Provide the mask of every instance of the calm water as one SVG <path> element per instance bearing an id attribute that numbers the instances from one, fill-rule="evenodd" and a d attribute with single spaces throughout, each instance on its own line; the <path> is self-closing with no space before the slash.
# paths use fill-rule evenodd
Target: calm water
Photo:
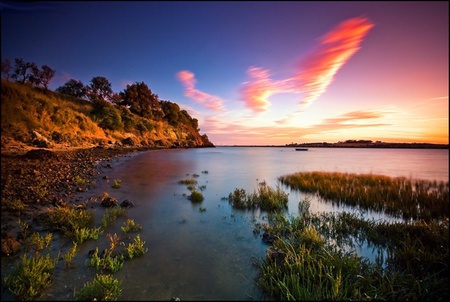
<path id="1" fill-rule="evenodd" d="M 264 180 L 269 185 L 275 188 L 279 176 L 301 171 L 330 171 L 381 174 L 394 177 L 401 176 L 408 178 L 449 181 L 448 163 L 449 150 L 395 149 L 339 149 L 311 148 L 306 152 L 299 152 L 291 148 L 233 147 L 218 147 L 216 148 L 151 151 L 132 154 L 112 161 L 112 169 L 104 169 L 97 182 L 96 187 L 78 197 L 81 201 L 93 196 L 100 196 L 104 191 L 121 201 L 127 199 L 135 203 L 135 207 L 128 210 L 127 216 L 144 227 L 139 233 L 149 250 L 143 257 L 127 261 L 119 272 L 113 275 L 122 282 L 123 292 L 119 300 L 170 300 L 173 296 L 185 300 L 257 300 L 264 299 L 253 281 L 258 272 L 251 259 L 264 257 L 267 246 L 261 241 L 261 237 L 253 234 L 254 220 L 264 219 L 264 213 L 233 210 L 224 198 L 236 188 L 242 188 L 251 194 L 259 182 Z M 95 277 L 96 271 L 85 264 L 87 252 L 97 246 L 107 248 L 106 236 L 102 234 L 102 240 L 83 244 L 75 261 L 75 269 L 56 269 L 54 283 L 45 295 L 45 299 L 60 300 L 73 300 L 73 292 Z M 206 186 L 202 193 L 206 199 L 199 205 L 194 205 L 186 198 L 190 193 L 186 186 L 178 183 L 180 179 L 191 178 L 193 174 L 197 174 L 198 186 Z M 306 197 L 304 193 L 286 190 L 289 194 L 289 214 L 297 214 L 298 202 Z M 311 212 L 346 210 L 334 207 L 323 201 L 311 200 Z M 120 218 L 107 231 L 123 235 L 120 228 L 125 218 Z M 113 179 L 121 179 L 121 189 L 112 189 Z M 60 246 L 62 255 L 72 246 L 68 243 Z M 387 217 L 373 213 L 365 213 L 383 219 Z M 103 208 L 98 208 L 97 214 L 100 220 Z M 101 179 L 102 175 L 109 175 L 109 181 Z M 205 213 L 199 210 L 200 206 L 206 208 Z M 361 254 L 371 254 L 362 249 Z"/>

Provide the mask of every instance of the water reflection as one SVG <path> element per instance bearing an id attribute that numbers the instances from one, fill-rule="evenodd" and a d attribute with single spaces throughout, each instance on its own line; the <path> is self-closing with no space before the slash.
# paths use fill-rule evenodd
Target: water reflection
<path id="1" fill-rule="evenodd" d="M 184 300 L 259 300 L 264 298 L 253 281 L 258 271 L 252 263 L 252 257 L 263 258 L 267 247 L 252 231 L 255 223 L 264 219 L 264 213 L 233 210 L 225 198 L 237 188 L 244 188 L 249 194 L 256 188 L 259 181 L 266 181 L 267 185 L 275 187 L 280 176 L 301 171 L 330 171 L 381 174 L 394 177 L 401 176 L 425 179 L 448 180 L 448 150 L 416 150 L 328 149 L 313 148 L 300 154 L 289 148 L 232 148 L 220 147 L 212 149 L 196 149 L 153 151 L 138 153 L 113 161 L 113 169 L 104 169 L 97 182 L 97 186 L 81 197 L 98 196 L 105 192 L 121 201 L 127 198 L 136 205 L 128 211 L 127 216 L 118 220 L 108 228 L 108 232 L 121 234 L 120 226 L 127 217 L 143 226 L 140 235 L 149 251 L 143 257 L 127 261 L 115 277 L 122 281 L 122 300 L 170 300 L 173 296 Z M 310 199 L 312 213 L 326 212 L 353 211 L 350 207 L 336 206 L 313 195 L 291 190 L 285 187 L 289 194 L 288 215 L 298 215 L 299 200 Z M 56 284 L 61 285 L 61 280 L 75 280 L 74 273 L 78 278 L 77 288 L 95 276 L 95 271 L 84 264 L 85 253 L 100 242 L 90 242 L 81 248 L 76 270 L 58 271 Z M 196 174 L 197 185 L 205 188 L 202 192 L 205 198 L 201 205 L 206 211 L 199 211 L 200 205 L 193 205 L 187 198 L 190 192 L 186 186 L 177 182 L 182 179 L 192 177 Z M 358 246 L 358 254 L 374 258 L 377 254 L 369 246 Z M 68 300 L 68 294 L 53 289 L 52 295 L 63 300 Z M 364 212 L 366 218 L 386 219 L 381 213 Z M 113 179 L 121 179 L 121 189 L 111 189 Z M 109 181 L 100 178 L 107 173 Z"/>

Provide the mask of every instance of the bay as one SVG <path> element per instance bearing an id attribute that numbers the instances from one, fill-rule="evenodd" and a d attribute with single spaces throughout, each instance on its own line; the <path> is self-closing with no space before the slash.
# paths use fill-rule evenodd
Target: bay
<path id="1" fill-rule="evenodd" d="M 307 151 L 297 152 L 294 148 L 280 147 L 218 147 L 197 149 L 175 149 L 139 152 L 116 159 L 111 162 L 112 169 L 104 168 L 93 189 L 79 195 L 78 200 L 100 195 L 106 192 L 120 201 L 128 199 L 136 205 L 127 211 L 126 217 L 120 218 L 108 227 L 107 232 L 123 235 L 120 228 L 126 218 L 130 218 L 143 227 L 139 234 L 149 251 L 142 257 L 126 261 L 122 269 L 113 275 L 122 282 L 123 291 L 120 300 L 169 300 L 175 297 L 181 300 L 259 300 L 264 299 L 254 280 L 258 271 L 252 262 L 265 256 L 267 245 L 261 241 L 261 234 L 253 233 L 255 222 L 265 220 L 266 212 L 233 210 L 226 199 L 236 188 L 242 188 L 249 193 L 253 192 L 261 181 L 272 187 L 278 186 L 278 176 L 297 172 L 312 171 L 376 174 L 397 177 L 442 181 L 448 182 L 448 149 L 375 149 L 353 148 L 311 148 Z M 104 239 L 97 242 L 88 242 L 80 247 L 79 255 L 75 261 L 76 269 L 55 271 L 55 280 L 46 296 L 69 301 L 78 288 L 95 277 L 96 271 L 85 264 L 87 252 L 98 245 L 108 246 Z M 298 202 L 306 198 L 311 198 L 311 213 L 325 212 L 352 211 L 352 208 L 338 207 L 309 195 L 283 187 L 289 194 L 289 215 L 298 215 Z M 178 181 L 194 177 L 205 199 L 199 204 L 194 204 L 187 198 L 191 191 Z M 378 213 L 363 213 L 368 217 L 380 219 L 392 219 Z M 373 251 L 367 251 L 362 246 L 358 253 L 370 257 Z M 120 189 L 112 188 L 113 180 L 121 180 Z M 72 246 L 68 243 L 61 247 L 63 253 Z M 98 220 L 104 212 L 100 207 L 96 214 Z M 102 179 L 105 174 L 110 179 Z"/>

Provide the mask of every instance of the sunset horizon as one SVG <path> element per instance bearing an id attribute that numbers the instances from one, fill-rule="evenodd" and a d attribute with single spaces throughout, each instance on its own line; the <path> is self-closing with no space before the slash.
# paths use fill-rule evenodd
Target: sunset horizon
<path id="1" fill-rule="evenodd" d="M 113 91 L 118 93 L 134 82 L 144 82 L 160 99 L 176 103 L 198 121 L 201 134 L 206 134 L 215 146 L 246 145 L 280 145 L 325 142 L 332 143 L 349 140 L 367 140 L 394 143 L 449 144 L 448 101 L 448 2 L 202 2 L 43 2 L 29 3 L 5 2 L 1 3 L 2 25 L 2 60 L 19 58 L 56 69 L 56 75 L 48 87 L 54 90 L 73 78 L 87 85 L 94 76 L 102 76 L 111 81 Z"/>

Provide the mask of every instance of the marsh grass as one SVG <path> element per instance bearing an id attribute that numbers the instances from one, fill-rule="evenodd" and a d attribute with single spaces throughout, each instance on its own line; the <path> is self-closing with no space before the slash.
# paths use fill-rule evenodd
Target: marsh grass
<path id="1" fill-rule="evenodd" d="M 50 255 L 43 256 L 39 253 L 35 253 L 32 257 L 25 254 L 21 257 L 21 262 L 17 264 L 14 270 L 11 274 L 4 277 L 3 280 L 8 289 L 20 300 L 34 300 L 39 297 L 42 290 L 48 287 L 51 283 L 51 273 L 58 261 L 58 258 L 54 259 L 51 259 Z"/>
<path id="2" fill-rule="evenodd" d="M 188 198 L 191 202 L 195 203 L 199 203 L 203 201 L 204 200 L 204 196 L 203 195 L 200 191 L 194 190 L 192 190 L 190 196 Z"/>
<path id="3" fill-rule="evenodd" d="M 106 234 L 110 244 L 108 248 L 104 250 L 99 254 L 98 246 L 90 255 L 90 259 L 87 261 L 88 265 L 94 267 L 98 270 L 107 271 L 114 273 L 118 271 L 122 268 L 124 264 L 127 259 L 132 259 L 143 255 L 149 250 L 145 246 L 145 241 L 141 241 L 140 235 L 138 235 L 134 238 L 133 242 L 131 242 L 125 247 L 125 242 L 123 242 L 119 236 L 115 233 L 114 235 Z"/>
<path id="4" fill-rule="evenodd" d="M 186 179 L 182 179 L 178 181 L 179 184 L 190 185 L 195 185 L 197 184 L 197 180 L 193 178 L 184 178 Z"/>
<path id="5" fill-rule="evenodd" d="M 98 237 L 102 232 L 101 228 L 97 228 L 93 227 L 94 221 L 94 216 L 93 212 L 89 210 L 76 208 L 73 206 L 59 206 L 49 209 L 43 216 L 43 223 L 47 225 L 51 228 L 62 232 L 64 236 L 65 236 L 80 244 L 87 240 L 98 239 Z"/>
<path id="6" fill-rule="evenodd" d="M 93 281 L 85 283 L 83 287 L 75 294 L 75 301 L 117 301 L 122 291 L 120 287 L 122 282 L 115 278 L 110 274 L 97 274 Z"/>
<path id="7" fill-rule="evenodd" d="M 229 203 L 235 208 L 242 209 L 252 209 L 259 208 L 268 212 L 275 211 L 279 211 L 287 209 L 288 201 L 288 194 L 281 189 L 278 184 L 275 189 L 269 186 L 265 183 L 259 183 L 257 188 L 255 189 L 253 193 L 249 194 L 246 193 L 245 189 L 241 188 L 237 188 L 229 194 L 228 199 Z"/>
<path id="8" fill-rule="evenodd" d="M 63 255 L 63 258 L 65 265 L 66 268 L 70 268 L 73 264 L 72 260 L 76 255 L 78 246 L 76 242 L 73 242 L 73 246 L 72 247 L 67 253 Z"/>
<path id="9" fill-rule="evenodd" d="M 429 221 L 433 219 L 441 219 L 449 216 L 449 183 L 423 180 L 411 180 L 403 177 L 393 178 L 381 175 L 363 174 L 353 174 L 334 172 L 301 172 L 279 177 L 280 182 L 293 188 L 306 192 L 317 193 L 323 198 L 330 201 L 334 204 L 343 204 L 367 210 L 372 210 L 386 213 L 398 218 L 402 218 L 406 220 L 415 219 L 421 219 Z"/>
<path id="10" fill-rule="evenodd" d="M 119 206 L 114 206 L 106 209 L 104 214 L 102 217 L 102 221 L 101 223 L 103 228 L 106 228 L 114 221 L 119 217 L 120 217 L 126 214 L 127 211 L 126 208 L 123 208 Z"/>
<path id="11" fill-rule="evenodd" d="M 408 223 L 399 223 L 377 222 L 373 220 L 365 220 L 349 213 L 331 213 L 311 214 L 309 210 L 310 202 L 306 200 L 299 203 L 299 217 L 286 217 L 281 212 L 268 215 L 268 224 L 262 224 L 262 228 L 277 239 L 268 248 L 266 257 L 258 265 L 261 270 L 256 281 L 263 291 L 275 300 L 446 300 L 449 296 L 448 258 L 449 246 L 448 220 L 428 222 L 421 220 Z M 353 240 L 359 241 L 366 240 L 375 248 L 387 249 L 386 258 L 372 263 L 366 258 L 358 256 L 353 249 L 348 249 Z"/>
<path id="12" fill-rule="evenodd" d="M 126 219 L 123 226 L 121 226 L 121 230 L 125 233 L 132 232 L 140 231 L 142 229 L 142 225 L 135 223 L 136 222 L 132 219 Z"/>
<path id="13" fill-rule="evenodd" d="M 126 252 L 128 259 L 132 259 L 144 255 L 148 250 L 149 249 L 144 246 L 145 245 L 145 241 L 142 241 L 139 234 L 134 238 L 134 242 L 133 243 L 129 243 L 126 249 Z"/>

